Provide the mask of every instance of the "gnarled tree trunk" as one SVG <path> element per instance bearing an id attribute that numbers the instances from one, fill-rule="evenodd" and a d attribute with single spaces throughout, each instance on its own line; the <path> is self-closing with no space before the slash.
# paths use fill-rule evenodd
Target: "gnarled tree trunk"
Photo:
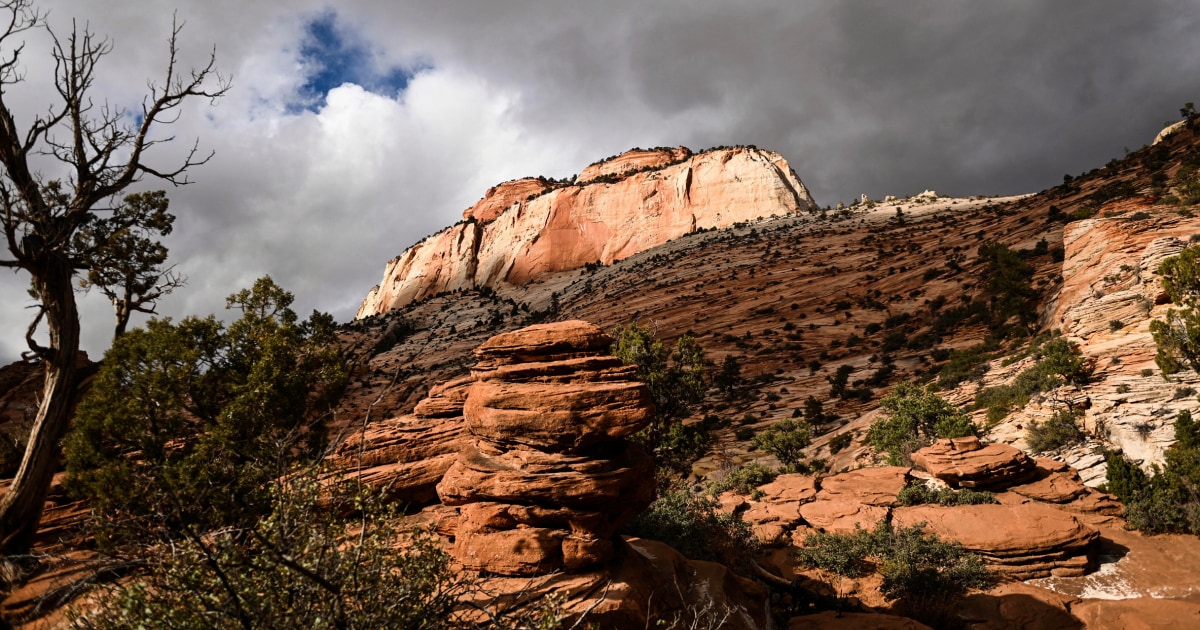
<path id="1" fill-rule="evenodd" d="M 50 254 L 43 273 L 34 275 L 34 286 L 43 306 L 49 334 L 49 355 L 45 361 L 45 378 L 41 404 L 32 427 L 27 448 L 18 471 L 8 491 L 0 499 L 0 554 L 9 555 L 25 553 L 30 549 L 39 523 L 47 491 L 58 466 L 62 439 L 68 426 L 75 395 L 77 354 L 79 346 L 79 324 L 70 264 L 64 255 Z"/>

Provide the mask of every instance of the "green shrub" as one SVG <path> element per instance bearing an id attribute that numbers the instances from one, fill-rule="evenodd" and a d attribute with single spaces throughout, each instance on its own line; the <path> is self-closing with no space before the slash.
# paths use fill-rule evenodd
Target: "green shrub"
<path id="1" fill-rule="evenodd" d="M 707 489 L 714 496 L 730 490 L 743 495 L 749 494 L 757 488 L 774 480 L 780 474 L 772 469 L 757 463 L 752 462 L 743 466 L 731 469 L 722 480 L 715 482 L 710 482 Z"/>
<path id="2" fill-rule="evenodd" d="M 822 569 L 838 577 L 838 591 L 841 596 L 841 580 L 861 577 L 875 571 L 883 577 L 882 591 L 885 596 L 896 601 L 897 608 L 918 619 L 936 626 L 941 626 L 952 618 L 958 603 L 969 590 L 989 587 L 995 578 L 985 567 L 979 557 L 964 550 L 959 544 L 942 540 L 934 534 L 925 533 L 923 525 L 896 528 L 886 521 L 879 521 L 872 532 L 858 528 L 852 533 L 813 533 L 806 538 L 805 545 L 795 553 L 801 565 Z"/>
<path id="3" fill-rule="evenodd" d="M 832 438 L 829 443 L 830 453 L 835 454 L 848 447 L 852 444 L 853 436 L 849 431 L 838 435 Z"/>
<path id="4" fill-rule="evenodd" d="M 1200 424 L 1194 421 L 1189 411 L 1185 410 L 1176 416 L 1175 427 L 1176 443 L 1165 452 L 1165 464 L 1162 469 L 1155 465 L 1150 476 L 1118 453 L 1110 453 L 1107 458 L 1107 487 L 1126 507 L 1125 517 L 1130 527 L 1150 533 L 1176 532 L 1200 535 Z"/>
<path id="5" fill-rule="evenodd" d="M 709 496 L 694 494 L 685 484 L 676 484 L 663 491 L 654 502 L 625 528 L 624 534 L 662 541 L 670 545 L 688 558 L 719 562 L 735 568 L 743 568 L 757 545 L 748 525 L 738 515 L 717 512 L 718 503 Z"/>
<path id="6" fill-rule="evenodd" d="M 391 525 L 396 514 L 376 496 L 357 494 L 348 483 L 336 488 L 331 499 L 329 487 L 310 472 L 270 485 L 271 512 L 247 528 L 226 528 L 208 536 L 183 539 L 170 546 L 154 547 L 142 559 L 149 570 L 131 581 L 100 588 L 93 602 L 76 614 L 72 626 L 81 630 L 115 630 L 127 628 L 201 630 L 228 628 L 272 629 L 277 628 L 420 628 L 435 629 L 465 627 L 456 614 L 457 598 L 467 590 L 451 568 L 450 559 L 430 535 L 422 531 L 402 532 Z M 357 515 L 347 520 L 335 516 L 342 511 Z"/>
<path id="7" fill-rule="evenodd" d="M 1155 341 L 1157 350 L 1155 361 L 1165 378 L 1184 369 L 1200 370 L 1200 259 L 1200 246 L 1193 245 L 1186 248 L 1177 255 L 1165 259 L 1158 268 L 1163 288 L 1173 303 L 1181 307 L 1180 309 L 1169 309 L 1165 320 L 1155 320 L 1150 323 L 1150 330 Z"/>
<path id="8" fill-rule="evenodd" d="M 713 439 L 711 423 L 703 422 L 686 425 L 682 422 L 689 414 L 692 406 L 702 400 L 707 388 L 704 379 L 704 351 L 690 335 L 678 338 L 673 351 L 657 339 L 652 329 L 633 323 L 613 330 L 612 353 L 624 363 L 637 366 L 637 378 L 648 385 L 656 406 L 655 414 L 649 426 L 634 438 L 653 452 L 658 468 L 665 473 L 688 474 L 693 462 L 701 457 L 711 446 Z"/>
<path id="9" fill-rule="evenodd" d="M 810 430 L 806 423 L 788 418 L 781 420 L 755 436 L 754 443 L 756 447 L 773 455 L 785 466 L 797 466 L 801 464 L 804 455 L 803 451 L 811 442 Z"/>
<path id="10" fill-rule="evenodd" d="M 1084 439 L 1084 435 L 1077 425 L 1078 413 L 1068 409 L 1058 410 L 1047 422 L 1040 423 L 1035 420 L 1031 421 L 1026 431 L 1026 441 L 1032 453 L 1043 453 L 1060 449 L 1067 446 L 1079 443 Z"/>
<path id="11" fill-rule="evenodd" d="M 941 368 L 938 374 L 938 386 L 942 389 L 950 389 L 967 380 L 977 380 L 983 377 L 987 370 L 987 362 L 994 358 L 994 353 L 999 345 L 994 341 L 983 343 L 964 349 L 950 351 L 949 362 Z"/>
<path id="12" fill-rule="evenodd" d="M 909 506 L 925 504 L 937 504 L 947 506 L 985 504 L 998 503 L 993 493 L 964 489 L 956 491 L 950 488 L 942 488 L 934 489 L 922 482 L 918 481 L 905 486 L 897 495 L 897 501 L 903 505 Z"/>
<path id="13" fill-rule="evenodd" d="M 1027 404 L 1033 395 L 1054 389 L 1065 384 L 1079 385 L 1087 382 L 1090 377 L 1090 364 L 1083 359 L 1077 345 L 1061 337 L 1054 337 L 1042 344 L 1033 347 L 1030 352 L 1038 359 L 1035 364 L 1019 373 L 1012 384 L 984 388 L 977 393 L 974 403 L 974 409 L 987 409 L 989 422 L 997 422 L 1007 416 L 1013 409 L 1022 407 Z"/>
<path id="14" fill-rule="evenodd" d="M 87 497 L 98 518 L 100 541 L 162 530 L 167 536 L 253 522 L 270 510 L 269 483 L 285 472 L 291 463 L 315 456 L 324 447 L 323 415 L 346 381 L 346 370 L 336 345 L 332 317 L 318 313 L 301 323 L 289 307 L 293 297 L 266 277 L 227 300 L 228 307 L 240 309 L 242 316 L 227 327 L 213 318 L 188 317 L 177 323 L 157 318 L 119 338 L 109 350 L 88 396 L 81 402 L 65 450 L 69 487 L 75 495 Z"/>
<path id="15" fill-rule="evenodd" d="M 868 430 L 866 441 L 879 452 L 887 453 L 889 464 L 902 465 L 911 453 L 935 438 L 961 437 L 975 434 L 975 429 L 969 418 L 956 407 L 938 396 L 911 383 L 902 383 L 880 401 L 880 405 L 888 412 L 887 416 L 874 422 Z"/>

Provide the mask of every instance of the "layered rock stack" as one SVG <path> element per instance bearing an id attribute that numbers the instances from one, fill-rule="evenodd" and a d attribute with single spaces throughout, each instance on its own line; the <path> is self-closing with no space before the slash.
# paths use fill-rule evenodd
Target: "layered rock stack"
<path id="1" fill-rule="evenodd" d="M 436 488 L 443 503 L 461 508 L 453 555 L 467 568 L 505 575 L 539 575 L 562 569 L 573 571 L 604 564 L 613 557 L 615 530 L 649 506 L 654 494 L 652 460 L 640 447 L 624 439 L 648 425 L 654 409 L 649 390 L 634 378 L 634 368 L 607 354 L 612 339 L 594 325 L 579 320 L 530 327 L 492 337 L 475 351 L 478 360 L 462 411 L 472 441 L 459 455 Z"/>
<path id="2" fill-rule="evenodd" d="M 1021 451 L 1009 445 L 1001 443 L 982 444 L 976 436 L 939 440 L 934 444 L 912 454 L 912 460 L 914 464 L 953 486 L 976 489 L 992 489 L 1005 488 L 1035 479 L 1038 474 L 1035 462 Z"/>
<path id="3" fill-rule="evenodd" d="M 1097 492 L 1084 487 L 1067 467 L 1044 461 L 1036 461 L 1012 446 L 998 443 L 983 445 L 974 437 L 943 440 L 912 454 L 914 464 L 953 487 L 983 489 L 999 492 L 1000 504 L 952 506 L 928 505 L 900 508 L 893 511 L 893 521 L 899 525 L 927 524 L 929 530 L 945 538 L 959 542 L 968 550 L 979 554 L 991 569 L 1014 579 L 1084 575 L 1094 563 L 1098 531 L 1075 517 L 1067 510 L 1099 512 L 1107 509 Z"/>

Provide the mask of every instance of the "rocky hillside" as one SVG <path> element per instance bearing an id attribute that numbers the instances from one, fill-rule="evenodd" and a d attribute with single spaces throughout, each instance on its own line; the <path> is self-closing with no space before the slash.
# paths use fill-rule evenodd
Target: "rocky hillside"
<path id="1" fill-rule="evenodd" d="M 537 178 L 515 180 L 490 189 L 478 203 L 465 211 L 463 221 L 414 245 L 386 265 L 382 282 L 370 291 L 358 311 L 358 319 L 381 314 L 431 296 L 452 291 L 523 285 L 551 273 L 573 270 L 596 263 L 607 265 L 697 230 L 728 227 L 736 223 L 815 210 L 817 206 L 798 177 L 779 154 L 747 147 L 736 147 L 693 154 L 685 148 L 629 152 L 587 167 L 574 181 L 560 182 Z"/>

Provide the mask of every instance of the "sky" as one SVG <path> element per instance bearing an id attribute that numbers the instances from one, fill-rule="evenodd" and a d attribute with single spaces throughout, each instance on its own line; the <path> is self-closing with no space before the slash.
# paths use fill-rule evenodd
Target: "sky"
<path id="1" fill-rule="evenodd" d="M 224 297 L 268 274 L 295 294 L 298 313 L 320 309 L 348 322 L 388 261 L 421 238 L 451 224 L 493 184 L 522 176 L 568 177 L 595 160 L 633 147 L 753 144 L 782 153 L 822 206 L 868 196 L 915 194 L 927 189 L 953 195 L 1034 193 L 1148 143 L 1186 101 L 1200 101 L 1200 15 L 1193 0 L 983 1 L 705 1 L 507 2 L 322 0 L 43 0 L 51 28 L 63 35 L 74 24 L 109 38 L 113 50 L 100 62 L 93 100 L 129 110 L 131 123 L 150 82 L 162 79 L 172 18 L 184 24 L 179 38 L 181 67 L 203 65 L 211 51 L 233 88 L 217 103 L 195 99 L 156 137 L 177 139 L 157 146 L 145 159 L 152 166 L 170 166 L 195 142 L 213 158 L 190 173 L 191 184 L 174 188 L 146 179 L 127 192 L 167 188 L 177 224 L 165 242 L 187 285 L 160 303 L 161 316 L 224 314 Z M 53 101 L 52 62 L 44 33 L 24 34 L 24 83 L 5 86 L 4 97 L 23 126 Z M 23 274 L 0 274 L 0 362 L 17 358 L 31 314 Z M 110 343 L 112 308 L 96 291 L 82 296 L 84 347 L 96 359 Z"/>

